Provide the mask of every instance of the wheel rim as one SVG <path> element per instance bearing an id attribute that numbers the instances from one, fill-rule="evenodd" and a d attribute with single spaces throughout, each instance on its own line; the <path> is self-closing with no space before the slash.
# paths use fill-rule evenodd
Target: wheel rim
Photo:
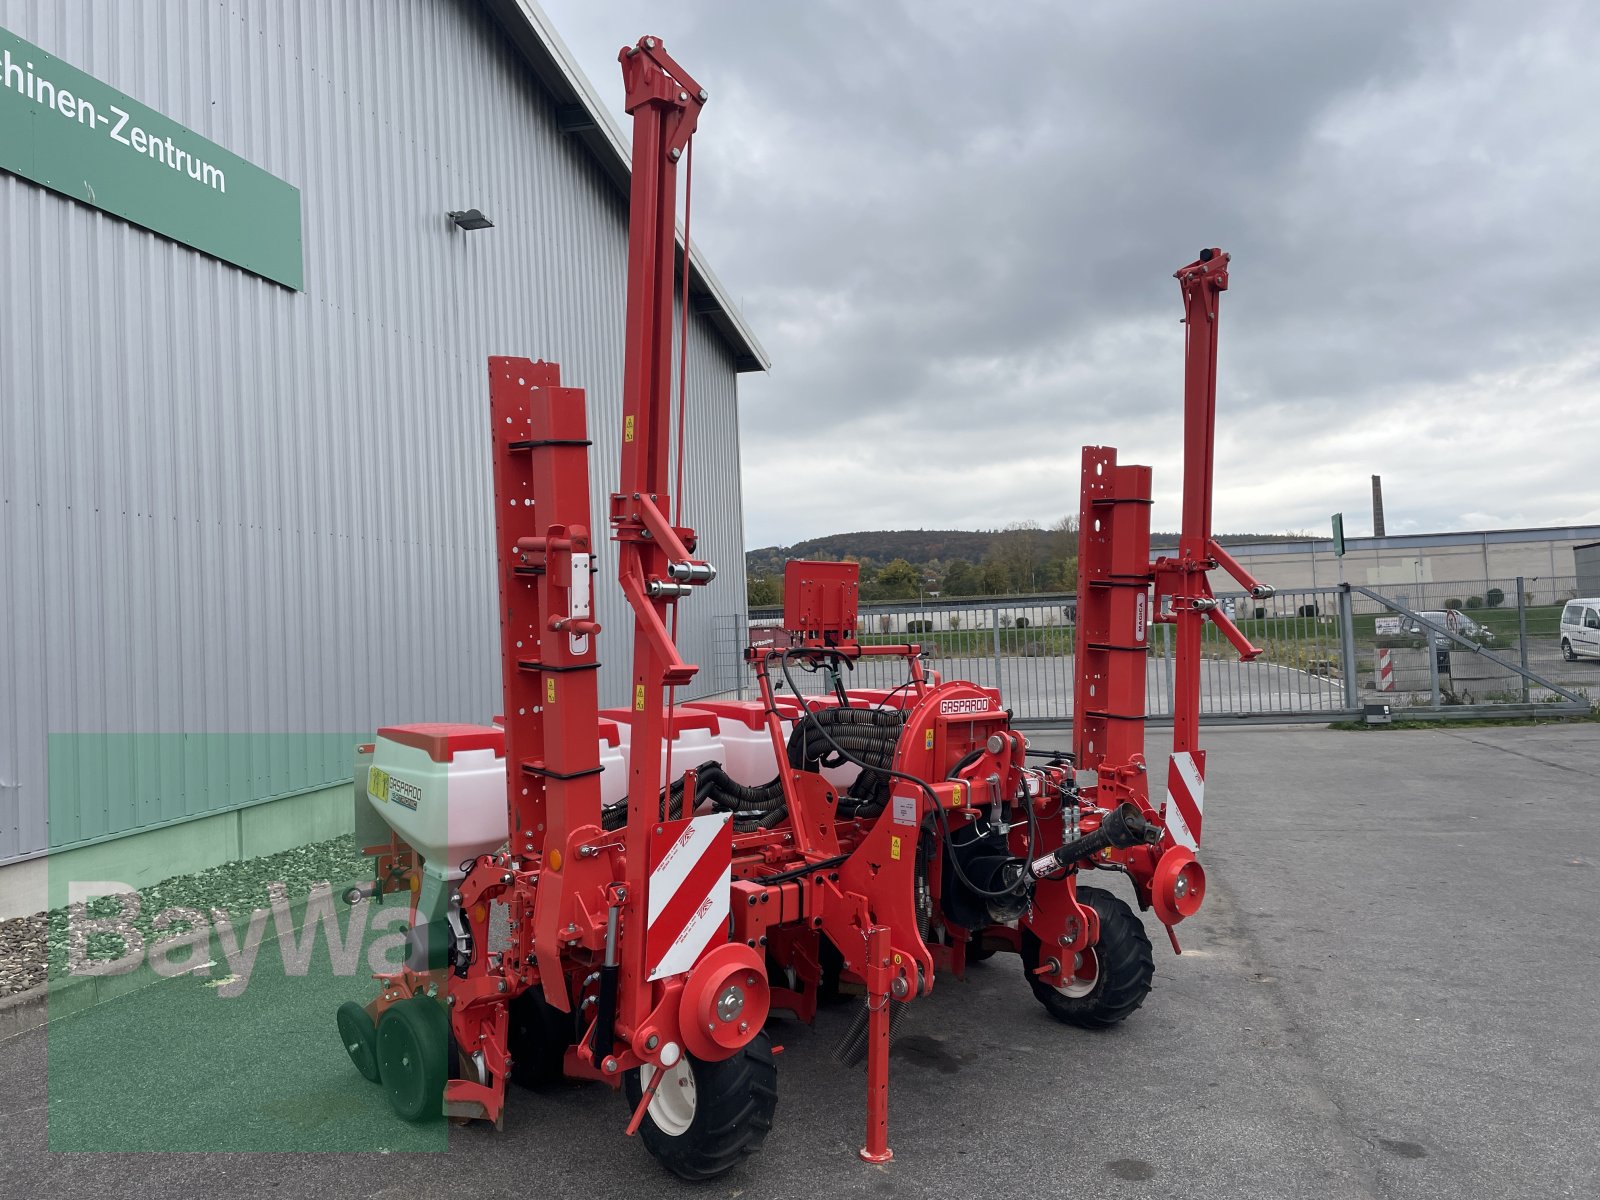
<path id="1" fill-rule="evenodd" d="M 1076 956 L 1077 963 L 1070 977 L 1055 989 L 1062 995 L 1070 999 L 1076 999 L 1085 997 L 1092 993 L 1099 980 L 1099 967 L 1097 953 L 1092 947 Z"/>
<path id="2" fill-rule="evenodd" d="M 652 1098 L 647 1111 L 656 1127 L 666 1136 L 677 1137 L 686 1133 L 693 1121 L 697 1107 L 697 1094 L 694 1075 L 686 1056 L 663 1071 L 661 1081 Z M 657 1071 L 652 1063 L 641 1066 L 640 1084 L 648 1091 Z"/>

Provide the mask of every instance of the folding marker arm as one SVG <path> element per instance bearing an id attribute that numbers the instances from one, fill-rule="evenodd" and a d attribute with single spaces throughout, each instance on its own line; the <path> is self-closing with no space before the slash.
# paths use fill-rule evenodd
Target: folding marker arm
<path id="1" fill-rule="evenodd" d="M 1200 655 L 1204 621 L 1209 619 L 1234 646 L 1243 662 L 1262 655 L 1222 609 L 1212 594 L 1206 573 L 1220 565 L 1256 598 L 1271 596 L 1273 590 L 1253 577 L 1215 541 L 1211 529 L 1214 471 L 1218 321 L 1221 293 L 1227 289 L 1230 256 L 1217 249 L 1207 249 L 1192 263 L 1175 272 L 1184 302 L 1186 335 L 1184 387 L 1184 473 L 1182 526 L 1178 556 L 1160 558 L 1153 564 L 1158 602 L 1156 619 L 1177 625 L 1177 639 L 1174 690 L 1174 753 L 1192 752 L 1198 744 Z"/>
<path id="2" fill-rule="evenodd" d="M 619 547 L 619 583 L 635 617 L 630 698 L 631 733 L 628 794 L 631 799 L 626 837 L 629 884 L 621 915 L 632 935 L 622 938 L 616 1014 L 620 1027 L 632 1032 L 651 1010 L 652 994 L 646 952 L 649 859 L 652 831 L 659 823 L 654 799 L 661 788 L 666 689 L 689 683 L 699 668 L 683 660 L 672 639 L 673 609 L 680 597 L 715 578 L 715 569 L 694 557 L 695 531 L 671 523 L 670 466 L 677 172 L 708 95 L 652 36 L 619 52 L 626 93 L 626 109 L 633 119 L 622 439 L 618 492 L 611 497 L 609 518 Z"/>

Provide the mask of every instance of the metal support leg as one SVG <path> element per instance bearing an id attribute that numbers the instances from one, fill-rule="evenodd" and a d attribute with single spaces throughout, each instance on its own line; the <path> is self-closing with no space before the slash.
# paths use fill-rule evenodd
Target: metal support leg
<path id="1" fill-rule="evenodd" d="M 873 1163 L 886 1163 L 894 1156 L 887 1143 L 889 1048 L 889 1004 L 892 1003 L 889 990 L 889 929 L 884 926 L 874 926 L 867 933 L 867 999 L 869 1011 L 867 1069 L 867 1119 L 866 1144 L 860 1152 L 861 1159 Z"/>

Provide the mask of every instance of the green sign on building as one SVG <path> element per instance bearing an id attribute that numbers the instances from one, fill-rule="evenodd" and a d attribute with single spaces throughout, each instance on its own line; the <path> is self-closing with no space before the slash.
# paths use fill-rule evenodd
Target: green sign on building
<path id="1" fill-rule="evenodd" d="M 303 286 L 300 190 L 103 83 L 66 64 L 6 30 L 0 28 L 0 168 L 296 290 Z"/>

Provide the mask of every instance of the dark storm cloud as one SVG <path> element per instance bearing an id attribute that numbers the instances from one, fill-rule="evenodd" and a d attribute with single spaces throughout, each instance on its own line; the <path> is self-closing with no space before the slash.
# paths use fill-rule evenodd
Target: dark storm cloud
<path id="1" fill-rule="evenodd" d="M 997 526 L 1018 519 L 1048 520 L 1075 507 L 1078 447 L 1103 442 L 1158 468 L 1158 526 L 1176 521 L 1180 332 L 1174 270 L 1206 244 L 1234 253 L 1234 284 L 1225 311 L 1216 524 L 1232 530 L 1320 529 L 1336 508 L 1362 528 L 1368 474 L 1384 473 L 1394 530 L 1600 519 L 1596 385 L 1600 339 L 1588 308 L 1599 258 L 1591 225 L 1600 209 L 1599 16 L 1587 5 L 1421 3 L 1021 4 L 582 4 L 562 0 L 550 12 L 604 97 L 617 99 L 615 48 L 650 30 L 713 92 L 697 145 L 695 234 L 775 360 L 771 377 L 742 379 L 746 523 L 752 546 L 859 527 Z"/>

